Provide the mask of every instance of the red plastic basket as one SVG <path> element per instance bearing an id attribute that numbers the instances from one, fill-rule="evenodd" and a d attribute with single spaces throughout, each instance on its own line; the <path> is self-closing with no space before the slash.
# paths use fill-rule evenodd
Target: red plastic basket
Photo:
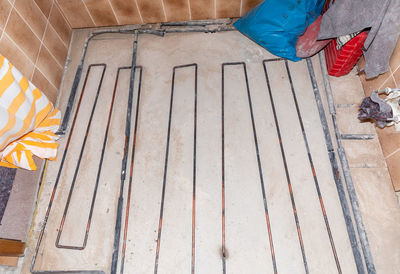
<path id="1" fill-rule="evenodd" d="M 362 54 L 362 48 L 365 41 L 367 37 L 367 33 L 364 31 L 359 34 L 353 38 L 348 42 L 339 50 L 337 50 L 337 43 L 335 38 L 325 47 L 325 52 L 328 74 L 334 76 L 341 76 L 349 73 L 356 63 Z M 324 14 L 335 1 L 336 0 L 326 0 L 323 10 Z"/>
<path id="2" fill-rule="evenodd" d="M 362 54 L 362 48 L 365 41 L 367 37 L 367 32 L 364 31 L 359 34 L 353 38 L 348 42 L 339 50 L 336 49 L 337 44 L 336 39 L 329 43 L 325 49 L 325 53 L 328 73 L 333 76 L 341 76 L 346 74 L 350 72 Z"/>

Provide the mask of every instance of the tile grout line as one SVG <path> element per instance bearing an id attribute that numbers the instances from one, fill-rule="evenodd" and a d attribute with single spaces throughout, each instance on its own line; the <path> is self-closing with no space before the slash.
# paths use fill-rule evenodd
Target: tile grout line
<path id="1" fill-rule="evenodd" d="M 39 67 L 37 65 L 41 51 L 44 44 L 45 35 L 46 35 L 48 27 L 49 22 L 49 18 L 47 18 L 46 16 L 46 23 L 44 31 L 42 37 L 42 39 L 40 39 L 41 44 L 40 45 L 37 55 L 34 65 L 34 69 L 30 78 L 31 82 L 32 81 L 35 70 L 36 69 Z M 53 9 L 54 1 L 53 1 L 51 5 L 49 13 L 49 17 Z M 47 80 L 46 76 L 45 77 Z M 35 2 L 34 0 L 33 2 Z"/>
<path id="2" fill-rule="evenodd" d="M 39 41 L 40 43 L 40 45 L 37 58 L 36 57 L 36 61 L 37 61 L 39 54 L 40 51 L 43 45 L 46 48 L 57 64 L 61 67 L 63 66 L 58 62 L 58 61 L 50 50 L 44 43 L 43 41 L 44 41 L 45 34 L 47 30 L 47 26 L 49 23 L 49 19 L 47 19 L 45 29 L 43 35 L 43 37 L 41 38 L 36 34 L 28 23 L 16 8 L 13 9 L 18 13 L 18 14 L 24 22 L 29 28 Z M 54 2 L 53 1 L 52 7 L 50 12 L 52 11 Z M 63 42 L 63 44 L 65 48 L 65 44 Z M 10 37 L 9 37 L 10 39 L 12 38 Z M 33 60 L 32 61 L 33 63 Z"/>
<path id="3" fill-rule="evenodd" d="M 390 77 L 391 75 L 393 82 L 394 80 L 395 85 L 397 86 L 397 85 L 396 81 L 394 77 L 394 73 L 390 65 L 389 64 Z"/>
<path id="4" fill-rule="evenodd" d="M 80 0 L 83 4 L 84 5 L 86 10 L 88 13 L 88 14 L 92 21 L 95 27 L 97 27 L 97 25 L 94 20 L 90 12 L 90 11 L 87 6 L 84 0 Z"/>
<path id="5" fill-rule="evenodd" d="M 116 20 L 118 25 L 121 25 L 117 15 L 110 0 L 106 0 L 109 4 Z"/>
<path id="6" fill-rule="evenodd" d="M 217 16 L 217 11 L 216 13 L 217 7 L 217 0 L 214 0 L 214 20 Z"/>
<path id="7" fill-rule="evenodd" d="M 72 27 L 69 21 L 66 17 L 64 13 L 63 13 L 61 8 L 57 0 L 54 0 L 57 7 L 59 9 L 62 16 L 67 23 L 70 28 L 72 29 Z"/>
<path id="8" fill-rule="evenodd" d="M 65 48 L 68 48 L 68 46 L 64 41 L 59 34 L 54 28 L 50 22 L 50 21 L 49 19 L 49 23 L 53 29 L 54 29 L 57 36 L 60 40 Z"/>
<path id="9" fill-rule="evenodd" d="M 65 48 L 68 49 L 68 46 L 59 35 L 58 33 L 50 22 L 49 20 L 49 25 L 54 31 L 59 39 L 62 43 Z"/>
<path id="10" fill-rule="evenodd" d="M 35 66 L 35 70 L 36 69 L 43 75 L 50 85 L 56 89 L 58 92 L 58 88 L 48 79 L 47 78 L 45 75 L 45 74 L 40 68 Z"/>
<path id="11" fill-rule="evenodd" d="M 162 5 L 163 10 L 166 23 L 168 20 L 167 15 L 165 7 L 164 0 L 160 0 Z"/>
<path id="12" fill-rule="evenodd" d="M 140 10 L 139 6 L 137 2 L 137 0 L 134 0 L 134 1 L 136 5 L 136 7 L 138 11 L 139 16 L 141 20 L 141 23 L 144 24 L 144 21 Z"/>
<path id="13" fill-rule="evenodd" d="M 383 158 L 386 160 L 395 154 L 400 151 L 400 148 L 397 148 L 397 149 L 390 153 L 386 156 Z"/>
<path id="14" fill-rule="evenodd" d="M 393 71 L 390 66 L 389 66 L 392 73 L 392 75 L 395 85 L 395 87 L 399 87 L 395 77 L 394 78 L 394 73 L 398 72 L 396 71 L 399 70 L 400 66 L 400 63 L 397 68 Z"/>
<path id="15" fill-rule="evenodd" d="M 53 0 L 57 2 L 56 3 L 62 14 L 64 18 L 67 22 L 69 26 L 71 29 L 72 31 L 72 26 L 70 22 L 69 23 L 69 19 L 65 16 L 65 13 L 63 9 L 58 2 L 58 0 Z M 50 17 L 50 14 L 49 15 Z"/>
<path id="16" fill-rule="evenodd" d="M 190 20 L 192 20 L 191 7 L 191 5 L 190 0 L 187 0 L 188 4 L 189 19 Z"/>
<path id="17" fill-rule="evenodd" d="M 46 16 L 43 11 L 42 11 L 38 5 L 35 1 L 33 1 L 34 3 L 42 14 L 46 19 L 46 21 L 50 21 L 50 16 L 52 9 L 52 7 L 49 12 L 49 16 Z M 58 32 L 55 31 L 57 35 L 60 39 L 66 48 L 67 48 L 67 46 L 65 42 L 63 40 L 59 35 Z M 53 0 L 55 1 L 57 0 Z"/>
<path id="18" fill-rule="evenodd" d="M 379 90 L 388 82 L 391 77 L 393 81 L 394 80 L 393 73 L 390 66 L 389 67 L 390 75 L 386 78 L 384 82 L 379 86 L 378 90 Z"/>
<path id="19" fill-rule="evenodd" d="M 239 13 L 240 17 L 242 16 L 242 12 L 243 0 L 240 0 L 240 9 Z"/>
<path id="20" fill-rule="evenodd" d="M 34 70 L 32 72 L 30 79 L 31 82 L 33 79 L 34 74 L 36 69 L 38 69 L 37 65 L 38 61 L 42 48 L 42 42 L 39 48 L 38 52 L 34 65 Z"/>
<path id="21" fill-rule="evenodd" d="M 395 68 L 393 73 L 395 73 L 399 70 L 400 72 L 400 61 L 399 63 L 396 68 Z"/>
<path id="22" fill-rule="evenodd" d="M 69 62 L 71 54 L 73 39 L 74 41 L 74 35 L 75 31 L 72 31 L 71 36 L 70 42 L 69 43 L 67 55 L 63 70 L 63 71 L 59 87 L 55 104 L 55 106 L 59 106 L 60 101 L 63 93 L 63 88 L 64 80 L 66 73 L 67 67 L 70 62 L 70 60 Z"/>
<path id="23" fill-rule="evenodd" d="M 28 60 L 33 66 L 34 68 L 36 67 L 35 64 L 27 55 L 20 47 L 7 33 L 3 32 L 3 33 L 15 46 L 18 50 L 22 52 L 22 53 Z"/>
<path id="24" fill-rule="evenodd" d="M 5 33 L 7 25 L 8 25 L 9 20 L 11 16 L 11 14 L 14 8 L 14 3 L 16 2 L 12 3 L 10 1 L 10 0 L 7 1 L 11 4 L 11 7 L 11 8 L 5 23 L 3 29 L 3 31 L 0 37 L 0 41 L 2 39 Z"/>

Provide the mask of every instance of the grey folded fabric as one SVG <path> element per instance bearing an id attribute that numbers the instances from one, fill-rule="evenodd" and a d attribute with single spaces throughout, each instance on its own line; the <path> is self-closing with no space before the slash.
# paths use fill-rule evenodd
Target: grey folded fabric
<path id="1" fill-rule="evenodd" d="M 327 39 L 349 34 L 366 29 L 369 29 L 367 40 L 365 41 L 363 50 L 365 59 L 365 68 L 366 78 L 372 78 L 389 70 L 389 61 L 395 47 L 400 34 L 400 0 L 336 0 L 335 2 L 323 16 L 319 33 L 318 39 Z"/>

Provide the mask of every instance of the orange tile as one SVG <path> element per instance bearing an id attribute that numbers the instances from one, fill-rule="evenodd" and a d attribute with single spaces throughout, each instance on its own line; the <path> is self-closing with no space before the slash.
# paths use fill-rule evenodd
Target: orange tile
<path id="1" fill-rule="evenodd" d="M 390 60 L 390 65 L 393 71 L 395 71 L 398 67 L 399 69 L 400 63 L 400 39 L 398 39 L 397 44 L 394 50 Z"/>
<path id="2" fill-rule="evenodd" d="M 366 96 L 370 96 L 371 92 L 375 90 L 382 89 L 388 87 L 392 88 L 396 86 L 395 85 L 394 79 L 391 74 L 390 71 L 387 72 L 379 76 L 372 79 L 366 79 L 365 77 L 365 73 L 360 74 L 360 79 L 364 89 Z"/>
<path id="3" fill-rule="evenodd" d="M 55 103 L 58 95 L 58 91 L 47 79 L 38 69 L 35 69 L 32 78 L 32 83 L 48 97 L 51 102 Z"/>
<path id="4" fill-rule="evenodd" d="M 34 69 L 34 63 L 18 48 L 16 46 L 11 40 L 6 33 L 5 33 L 0 41 L 0 53 L 4 55 L 24 76 L 30 79 Z"/>
<path id="5" fill-rule="evenodd" d="M 240 10 L 241 0 L 216 0 L 216 17 L 219 18 L 238 17 L 240 17 Z"/>
<path id="6" fill-rule="evenodd" d="M 25 53 L 29 57 L 32 62 L 35 62 L 38 54 L 39 48 L 41 43 L 39 39 L 35 35 L 25 22 L 22 19 L 15 10 L 12 10 L 10 18 L 6 27 L 5 31 L 9 36 Z"/>
<path id="7" fill-rule="evenodd" d="M 384 156 L 387 157 L 394 152 L 399 149 L 400 149 L 400 132 L 396 131 L 394 126 L 390 127 L 387 127 L 383 129 L 378 129 L 377 127 L 377 131 L 382 149 Z"/>
<path id="8" fill-rule="evenodd" d="M 263 1 L 261 0 L 242 0 L 242 7 L 241 16 L 245 15 L 246 14 L 251 10 L 257 5 Z"/>
<path id="9" fill-rule="evenodd" d="M 54 0 L 34 0 L 34 1 L 46 17 L 48 17 L 50 13 L 51 8 L 53 1 Z"/>
<path id="10" fill-rule="evenodd" d="M 61 66 L 57 64 L 56 60 L 52 57 L 48 50 L 44 47 L 42 47 L 39 56 L 38 60 L 36 65 L 40 70 L 46 77 L 55 87 L 59 87 L 61 81 L 63 70 Z"/>
<path id="11" fill-rule="evenodd" d="M 87 7 L 92 17 L 95 22 L 96 26 L 107 26 L 116 25 L 118 24 L 111 7 L 108 1 L 106 0 L 83 0 Z"/>
<path id="12" fill-rule="evenodd" d="M 188 1 L 186 0 L 164 0 L 165 9 L 166 15 L 168 21 L 186 21 L 190 20 L 190 16 L 189 12 Z"/>
<path id="13" fill-rule="evenodd" d="M 58 1 L 60 8 L 68 20 L 71 25 L 72 28 L 77 28 L 94 27 L 95 25 L 88 12 L 84 4 L 81 0 L 60 0 L 62 1 Z"/>
<path id="14" fill-rule="evenodd" d="M 119 23 L 122 24 L 138 24 L 142 23 L 136 4 L 135 0 L 110 0 L 110 2 L 118 18 Z"/>
<path id="15" fill-rule="evenodd" d="M 4 27 L 10 12 L 12 7 L 10 3 L 6 0 L 0 0 L 0 28 L 3 29 L 4 29 Z"/>
<path id="16" fill-rule="evenodd" d="M 54 5 L 49 18 L 49 21 L 66 45 L 68 45 L 71 37 L 72 31 L 72 30 L 68 23 L 62 14 L 62 13 L 59 8 L 58 5 Z"/>
<path id="17" fill-rule="evenodd" d="M 161 0 L 136 0 L 138 4 L 144 23 L 148 23 L 163 22 L 165 21 L 165 17 L 163 9 Z"/>
<path id="18" fill-rule="evenodd" d="M 395 191 L 400 191 L 400 152 L 398 152 L 386 159 L 386 161 L 389 171 L 392 181 L 393 186 Z"/>
<path id="19" fill-rule="evenodd" d="M 365 73 L 360 74 L 360 78 L 362 82 L 365 91 L 367 95 L 371 95 L 370 94 L 372 90 L 381 89 L 388 87 L 392 88 L 396 87 L 396 83 L 399 85 L 398 79 L 400 78 L 400 72 L 394 73 L 395 77 L 394 79 L 390 70 L 389 71 L 376 77 L 372 79 L 365 79 Z M 390 67 L 393 73 L 400 65 L 400 40 L 399 40 L 390 61 Z M 364 67 L 365 63 L 364 57 L 361 57 L 357 64 L 358 68 L 361 69 Z"/>
<path id="20" fill-rule="evenodd" d="M 365 59 L 363 55 L 361 55 L 361 56 L 358 60 L 356 64 L 357 65 L 359 69 L 363 68 L 365 64 Z"/>
<path id="21" fill-rule="evenodd" d="M 52 54 L 55 57 L 59 64 L 63 66 L 65 62 L 68 51 L 68 49 L 64 44 L 61 39 L 57 34 L 54 29 L 51 25 L 49 25 L 46 31 L 45 36 L 43 41 L 46 46 Z"/>
<path id="22" fill-rule="evenodd" d="M 398 69 L 393 72 L 393 77 L 397 85 L 397 86 L 395 87 L 400 88 L 400 66 Z"/>
<path id="23" fill-rule="evenodd" d="M 31 0 L 16 0 L 14 6 L 15 8 L 24 19 L 31 28 L 35 34 L 40 38 L 38 39 L 42 39 L 46 25 L 47 21 L 46 17 L 44 15 L 38 6 Z"/>
<path id="24" fill-rule="evenodd" d="M 214 0 L 191 0 L 190 3 L 192 19 L 193 20 L 211 19 L 215 18 L 215 14 L 214 9 L 215 9 L 214 4 Z"/>

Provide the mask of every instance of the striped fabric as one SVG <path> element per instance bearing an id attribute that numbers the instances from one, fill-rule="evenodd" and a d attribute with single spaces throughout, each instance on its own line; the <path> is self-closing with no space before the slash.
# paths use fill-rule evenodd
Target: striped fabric
<path id="1" fill-rule="evenodd" d="M 337 50 L 339 50 L 348 42 L 353 38 L 358 35 L 361 31 L 353 33 L 350 34 L 337 37 Z"/>
<path id="2" fill-rule="evenodd" d="M 47 158 L 53 160 L 56 158 L 58 145 L 55 141 L 59 138 L 54 134 L 58 129 L 60 122 L 60 111 L 54 107 L 47 97 L 22 75 L 5 57 L 0 54 L 0 166 L 15 168 L 19 167 L 30 170 L 35 170 L 36 166 L 33 160 L 33 155 L 43 158 Z"/>

